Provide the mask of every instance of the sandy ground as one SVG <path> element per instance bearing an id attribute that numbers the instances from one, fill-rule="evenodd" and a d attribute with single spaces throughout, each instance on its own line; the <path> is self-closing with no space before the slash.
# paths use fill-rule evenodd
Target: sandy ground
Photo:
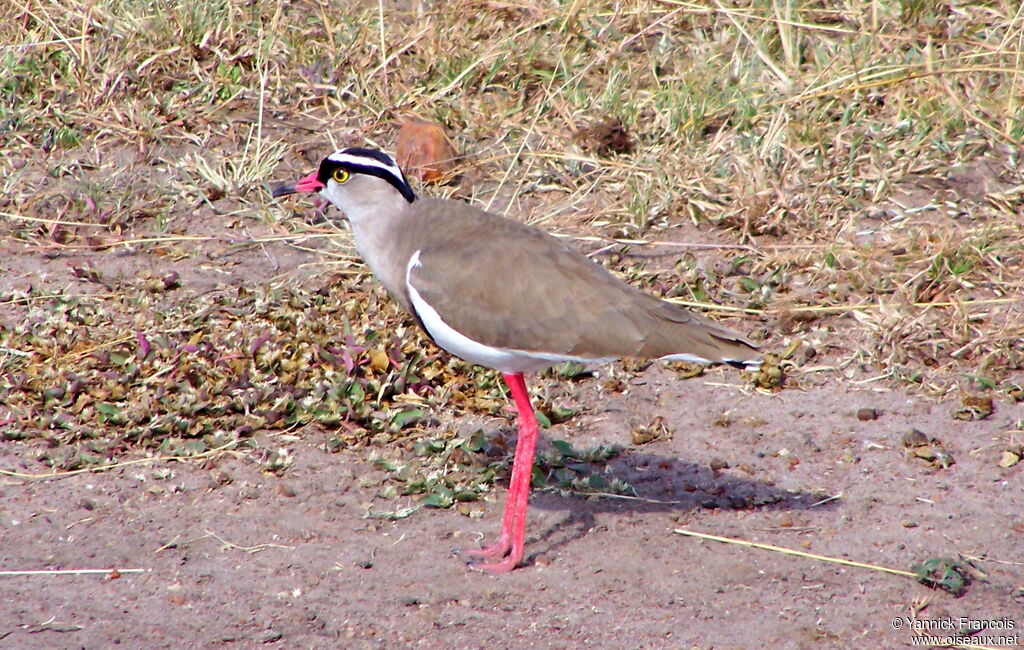
<path id="1" fill-rule="evenodd" d="M 866 369 L 849 382 L 837 372 L 800 370 L 776 393 L 753 391 L 727 368 L 684 381 L 658 364 L 629 376 L 624 393 L 601 393 L 599 381 L 532 380 L 533 385 L 581 408 L 581 415 L 542 433 L 543 441 L 566 439 L 578 447 L 615 442 L 628 448 L 608 465 L 611 475 L 633 485 L 639 499 L 590 498 L 540 491 L 530 503 L 526 565 L 502 577 L 471 571 L 452 551 L 497 534 L 505 484 L 488 498 L 478 518 L 450 510 L 423 509 L 395 522 L 366 517 L 368 510 L 396 511 L 416 504 L 411 498 L 378 499 L 382 475 L 367 449 L 327 453 L 327 432 L 311 426 L 275 442 L 291 451 L 295 463 L 280 475 L 264 473 L 258 453 L 231 452 L 203 462 L 139 463 L 101 474 L 81 474 L 55 480 L 0 476 L 0 570 L 102 569 L 99 575 L 5 575 L 0 578 L 0 648 L 254 648 L 428 647 L 857 648 L 909 647 L 921 627 L 993 622 L 982 634 L 1008 635 L 1004 642 L 1024 642 L 1024 462 L 1005 468 L 998 465 L 1009 432 L 1020 428 L 1024 405 L 997 399 L 994 415 L 966 423 L 951 418 L 960 397 L 937 400 L 882 382 L 865 381 Z M 274 246 L 190 264 L 152 257 L 95 255 L 88 260 L 109 276 L 179 269 L 188 291 L 202 292 L 205 275 L 227 285 L 262 282 L 316 260 L 315 254 Z M 935 557 L 973 562 L 973 581 L 960 597 L 918 584 L 913 578 L 676 534 L 678 528 L 904 570 Z M 88 290 L 70 275 L 78 258 L 37 256 L 11 248 L 6 253 L 4 286 L 47 281 Z M 43 441 L 0 441 L 0 468 L 23 474 L 45 474 L 50 470 L 35 460 Z M 941 441 L 956 463 L 944 469 L 908 454 L 902 440 L 913 428 Z M 673 437 L 632 446 L 630 431 L 660 415 Z M 488 435 L 512 434 L 510 420 L 479 417 L 463 426 L 481 426 Z M 877 419 L 860 419 L 858 409 L 876 409 Z M 828 352 L 812 362 L 829 368 Z"/>
<path id="2" fill-rule="evenodd" d="M 233 454 L 208 463 L 141 464 L 112 472 L 45 481 L 5 478 L 0 486 L 0 563 L 3 569 L 122 569 L 120 575 L 47 575 L 2 577 L 0 646 L 13 648 L 188 647 L 514 647 L 666 647 L 729 648 L 906 647 L 914 634 L 908 617 L 933 620 L 994 620 L 1015 627 L 1005 633 L 1024 639 L 1024 574 L 1021 465 L 1003 470 L 985 441 L 1024 415 L 1020 406 L 1003 406 L 985 421 L 961 423 L 950 420 L 951 403 L 912 398 L 897 391 L 831 386 L 748 394 L 727 386 L 729 373 L 680 381 L 656 366 L 638 375 L 626 394 L 600 403 L 590 398 L 586 417 L 552 432 L 579 445 L 606 442 L 630 443 L 623 423 L 658 412 L 676 432 L 673 439 L 630 448 L 611 463 L 613 475 L 632 483 L 644 501 L 536 495 L 530 507 L 527 564 L 510 575 L 492 576 L 469 570 L 451 551 L 495 534 L 500 522 L 502 489 L 487 504 L 485 516 L 474 520 L 449 510 L 423 510 L 394 523 L 365 518 L 368 509 L 411 505 L 373 500 L 379 475 L 361 452 L 325 453 L 323 433 L 310 429 L 290 444 L 296 463 L 281 477 L 264 473 L 254 458 Z M 919 585 L 911 578 L 678 535 L 675 528 L 732 537 L 900 569 L 936 556 L 969 556 L 983 573 L 960 598 Z M 913 427 L 942 439 L 956 464 L 939 471 L 905 453 L 899 438 Z M 1 446 L 3 467 L 40 472 L 19 443 Z M 859 406 L 882 411 L 873 422 L 856 418 Z M 594 395 L 595 382 L 582 382 L 576 396 Z"/>

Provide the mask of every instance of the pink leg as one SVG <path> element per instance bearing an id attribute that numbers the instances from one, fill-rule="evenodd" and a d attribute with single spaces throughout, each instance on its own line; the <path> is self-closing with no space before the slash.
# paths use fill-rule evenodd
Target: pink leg
<path id="1" fill-rule="evenodd" d="M 504 378 L 511 391 L 517 410 L 518 438 L 502 526 L 498 541 L 481 549 L 467 551 L 468 554 L 482 556 L 497 561 L 477 566 L 478 568 L 495 573 L 509 572 L 523 559 L 526 518 L 530 485 L 538 432 L 538 424 L 531 405 L 522 373 L 509 374 L 505 372 Z"/>

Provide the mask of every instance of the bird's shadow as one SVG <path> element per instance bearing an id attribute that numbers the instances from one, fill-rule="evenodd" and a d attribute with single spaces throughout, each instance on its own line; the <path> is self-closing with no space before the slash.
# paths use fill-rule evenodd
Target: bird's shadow
<path id="1" fill-rule="evenodd" d="M 717 471 L 707 466 L 667 456 L 645 453 L 625 453 L 607 463 L 609 477 L 631 484 L 636 494 L 622 497 L 568 493 L 555 487 L 534 490 L 531 496 L 531 507 L 547 510 L 569 510 L 566 517 L 527 540 L 527 546 L 535 551 L 526 561 L 530 564 L 538 554 L 549 553 L 587 535 L 597 525 L 595 515 L 602 513 L 682 513 L 705 509 L 744 511 L 780 511 L 833 509 L 839 502 L 828 494 L 779 489 L 768 481 L 735 476 L 737 470 Z"/>

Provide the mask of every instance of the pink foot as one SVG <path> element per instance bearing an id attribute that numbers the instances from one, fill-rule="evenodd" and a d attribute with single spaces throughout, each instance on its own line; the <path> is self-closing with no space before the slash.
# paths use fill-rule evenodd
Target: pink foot
<path id="1" fill-rule="evenodd" d="M 513 555 L 509 555 L 497 562 L 482 564 L 472 564 L 472 568 L 494 574 L 500 574 L 510 572 L 518 565 L 522 558 L 517 558 Z"/>
<path id="2" fill-rule="evenodd" d="M 458 554 L 473 557 L 480 557 L 488 559 L 494 559 L 504 557 L 509 551 L 511 546 L 507 542 L 503 543 L 499 542 L 487 545 L 481 548 L 469 548 L 460 550 Z"/>

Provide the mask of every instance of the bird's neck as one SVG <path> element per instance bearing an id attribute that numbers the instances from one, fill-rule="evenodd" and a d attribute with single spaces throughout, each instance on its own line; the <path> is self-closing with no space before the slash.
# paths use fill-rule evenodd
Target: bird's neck
<path id="1" fill-rule="evenodd" d="M 405 264 L 409 254 L 403 234 L 408 232 L 407 223 L 412 217 L 412 205 L 395 191 L 380 195 L 371 203 L 347 205 L 344 211 L 351 224 L 355 246 L 361 257 L 389 292 L 405 305 Z"/>
<path id="2" fill-rule="evenodd" d="M 353 192 L 337 197 L 329 197 L 353 225 L 353 230 L 360 229 L 368 232 L 375 229 L 376 225 L 401 216 L 406 213 L 411 204 L 391 186 L 381 182 L 371 184 L 367 184 L 357 193 Z"/>

